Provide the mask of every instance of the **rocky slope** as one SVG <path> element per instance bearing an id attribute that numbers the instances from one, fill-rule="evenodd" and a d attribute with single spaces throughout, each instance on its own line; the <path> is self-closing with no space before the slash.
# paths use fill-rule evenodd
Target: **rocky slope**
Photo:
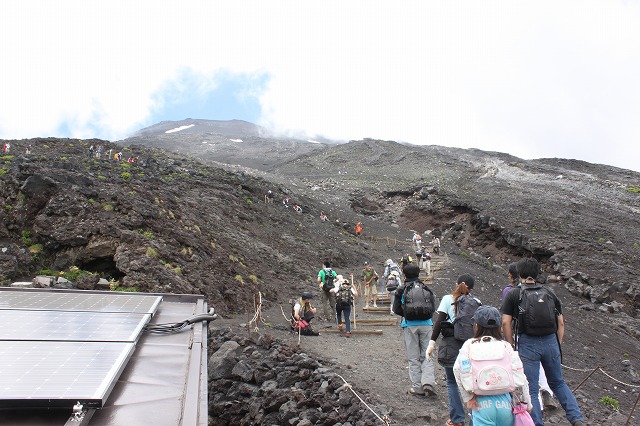
<path id="1" fill-rule="evenodd" d="M 297 343 L 288 333 L 279 306 L 288 307 L 288 298 L 311 286 L 323 258 L 330 257 L 339 272 L 357 274 L 364 259 L 379 265 L 388 257 L 397 257 L 407 251 L 411 230 L 443 229 L 450 265 L 435 278 L 438 295 L 451 290 L 451 284 L 461 272 L 471 272 L 478 280 L 477 292 L 485 303 L 497 305 L 508 262 L 533 253 L 545 265 L 544 279 L 558 291 L 567 306 L 568 339 L 565 348 L 566 365 L 583 370 L 605 365 L 607 371 L 630 387 L 601 376 L 580 388 L 581 405 L 592 422 L 607 422 L 631 411 L 640 381 L 635 369 L 638 362 L 638 287 L 635 280 L 638 269 L 638 173 L 566 160 L 525 161 L 502 154 L 434 147 L 414 147 L 387 141 L 364 140 L 340 145 L 311 144 L 299 141 L 283 143 L 266 138 L 244 150 L 225 148 L 239 162 L 222 167 L 183 153 L 171 153 L 153 148 L 153 137 L 141 145 L 120 146 L 106 141 L 51 139 L 12 141 L 12 154 L 2 157 L 0 196 L 0 278 L 3 284 L 31 279 L 41 269 L 60 271 L 75 267 L 116 281 L 124 288 L 158 292 L 203 293 L 224 318 L 213 326 L 211 354 L 232 339 L 241 344 L 224 355 L 231 358 L 232 368 L 218 370 L 223 376 L 211 379 L 210 414 L 226 407 L 231 416 L 217 424 L 254 424 L 257 418 L 303 421 L 291 406 L 294 400 L 309 413 L 320 410 L 325 414 L 312 416 L 316 424 L 334 424 L 336 419 L 327 414 L 333 405 L 302 403 L 303 398 L 318 398 L 318 392 L 329 393 L 349 406 L 359 404 L 342 390 L 331 372 L 338 371 L 380 412 L 388 414 L 393 424 L 440 424 L 446 415 L 442 381 L 437 404 L 407 398 L 403 351 L 397 331 L 385 331 L 382 337 L 356 336 L 349 341 L 328 333 L 294 351 L 244 333 L 259 290 L 268 326 L 261 325 L 259 335 L 273 335 L 295 347 Z M 315 362 L 300 354 L 288 370 L 300 375 L 293 383 L 302 393 L 278 394 L 277 403 L 263 406 L 264 394 L 275 395 L 273 385 L 291 387 L 291 375 L 281 383 L 245 373 L 252 356 L 276 350 L 288 356 L 301 352 L 311 354 Z M 127 157 L 140 157 L 139 164 L 87 156 L 88 147 L 100 144 Z M 340 421 L 377 425 L 378 420 L 361 410 L 346 410 Z M 278 203 L 285 195 L 303 207 L 303 214 L 295 213 Z M 621 414 L 598 403 L 605 396 L 620 401 Z M 588 373 L 567 371 L 566 375 L 576 387 Z M 351 228 L 359 220 L 365 225 L 364 238 L 356 239 Z M 264 195 L 269 188 L 276 193 L 276 204 L 264 204 Z M 560 413 L 549 413 L 549 423 L 565 424 Z M 317 220 L 322 209 L 330 216 L 328 224 Z"/>

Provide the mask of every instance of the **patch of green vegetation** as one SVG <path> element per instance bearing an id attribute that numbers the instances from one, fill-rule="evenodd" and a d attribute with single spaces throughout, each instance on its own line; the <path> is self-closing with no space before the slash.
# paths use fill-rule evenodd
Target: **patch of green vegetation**
<path id="1" fill-rule="evenodd" d="M 4 168 L 0 168 L 0 175 L 4 175 L 8 173 L 8 170 Z"/>
<path id="2" fill-rule="evenodd" d="M 249 275 L 249 281 L 250 279 L 253 283 L 253 284 L 257 285 L 258 283 L 258 278 L 254 275 Z"/>
<path id="3" fill-rule="evenodd" d="M 603 396 L 599 401 L 600 404 L 606 407 L 613 408 L 611 409 L 619 410 L 620 406 L 619 402 L 617 399 L 607 396 Z"/>
<path id="4" fill-rule="evenodd" d="M 168 215 L 171 219 L 175 219 L 175 217 L 174 213 L 170 210 L 168 210 Z"/>
<path id="5" fill-rule="evenodd" d="M 111 204 L 105 203 L 104 204 L 103 202 L 102 207 L 105 211 L 109 211 L 109 212 L 114 210 L 114 208 Z"/>
<path id="6" fill-rule="evenodd" d="M 25 245 L 29 246 L 33 244 L 31 231 L 25 230 L 23 230 L 22 233 L 22 241 Z"/>
<path id="7" fill-rule="evenodd" d="M 153 258 L 157 257 L 157 253 L 158 254 L 156 249 L 152 247 L 148 247 L 145 253 L 146 256 L 149 257 Z"/>
<path id="8" fill-rule="evenodd" d="M 184 255 L 191 255 L 192 253 L 192 248 L 190 247 L 185 247 L 179 252 Z"/>
<path id="9" fill-rule="evenodd" d="M 198 232 L 199 233 L 201 234 L 202 232 L 200 228 L 197 224 L 192 225 L 194 226 L 194 227 Z"/>
<path id="10" fill-rule="evenodd" d="M 598 238 L 598 242 L 600 243 L 604 243 L 606 240 L 607 239 L 603 237 L 599 237 L 601 238 Z"/>
<path id="11" fill-rule="evenodd" d="M 69 271 L 60 273 L 58 274 L 69 281 L 74 281 L 78 278 L 82 276 L 88 275 L 92 275 L 93 273 L 89 271 L 79 269 L 78 267 L 74 266 L 73 266 L 69 268 Z"/>
<path id="12" fill-rule="evenodd" d="M 640 185 L 629 185 L 626 190 L 629 192 L 634 193 L 640 193 Z"/>
<path id="13" fill-rule="evenodd" d="M 640 249 L 640 243 L 636 241 L 635 243 L 634 241 L 633 248 L 636 249 Z"/>
<path id="14" fill-rule="evenodd" d="M 130 179 L 131 175 L 129 172 L 122 172 L 120 176 L 121 176 L 121 178 L 126 180 Z"/>
<path id="15" fill-rule="evenodd" d="M 241 284 L 244 284 L 244 281 L 242 276 L 238 274 L 238 275 L 235 276 L 234 279 Z"/>
<path id="16" fill-rule="evenodd" d="M 95 204 L 95 200 L 93 198 L 89 198 L 88 200 L 89 204 L 93 205 Z"/>
<path id="17" fill-rule="evenodd" d="M 125 168 L 127 169 L 131 167 L 131 164 L 127 162 L 122 162 L 121 164 L 120 162 L 120 167 Z"/>
<path id="18" fill-rule="evenodd" d="M 30 246 L 29 245 L 28 251 L 29 249 L 29 253 L 36 255 L 42 252 L 43 250 L 43 245 L 41 244 L 34 244 Z"/>
<path id="19" fill-rule="evenodd" d="M 232 262 L 236 263 L 240 261 L 239 260 L 236 256 L 230 254 L 229 256 L 229 260 Z"/>
<path id="20" fill-rule="evenodd" d="M 141 228 L 139 228 L 135 231 L 137 232 L 148 238 L 152 240 L 156 237 L 155 236 L 152 231 L 145 230 Z"/>
<path id="21" fill-rule="evenodd" d="M 469 256 L 469 254 L 467 252 L 463 251 L 459 254 L 463 257 L 468 258 Z"/>
<path id="22" fill-rule="evenodd" d="M 216 243 L 212 241 L 211 243 L 210 241 L 210 244 L 211 248 L 215 249 L 217 248 Z"/>
<path id="23" fill-rule="evenodd" d="M 102 175 L 99 175 L 96 177 L 100 180 L 106 180 L 106 177 Z"/>
<path id="24" fill-rule="evenodd" d="M 1 157 L 4 160 L 10 160 L 14 158 L 14 156 L 12 155 L 5 155 Z"/>
<path id="25" fill-rule="evenodd" d="M 60 159 L 62 161 L 67 161 L 67 157 L 65 156 L 61 156 Z"/>

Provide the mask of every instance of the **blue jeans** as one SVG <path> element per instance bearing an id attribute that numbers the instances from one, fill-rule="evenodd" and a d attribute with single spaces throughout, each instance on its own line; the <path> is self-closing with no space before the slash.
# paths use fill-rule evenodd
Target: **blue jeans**
<path id="1" fill-rule="evenodd" d="M 344 322 L 346 326 L 346 331 L 350 333 L 350 321 L 351 305 L 349 305 L 345 307 L 343 307 L 338 304 L 336 304 L 336 316 L 338 324 L 342 323 L 341 319 L 343 312 L 344 314 Z"/>
<path id="2" fill-rule="evenodd" d="M 524 367 L 524 372 L 529 383 L 529 391 L 533 407 L 531 415 L 536 426 L 544 426 L 540 404 L 538 397 L 540 364 L 542 364 L 549 386 L 555 395 L 565 411 L 567 418 L 571 424 L 578 420 L 584 420 L 575 397 L 565 382 L 562 373 L 560 348 L 555 334 L 544 336 L 533 336 L 520 334 L 518 344 L 518 352 Z"/>
<path id="3" fill-rule="evenodd" d="M 454 423 L 462 423 L 464 424 L 466 416 L 465 411 L 453 370 L 453 367 L 444 367 L 446 375 L 446 379 L 449 404 L 449 414 L 450 420 Z M 470 418 L 469 426 L 472 426 L 472 421 Z"/>

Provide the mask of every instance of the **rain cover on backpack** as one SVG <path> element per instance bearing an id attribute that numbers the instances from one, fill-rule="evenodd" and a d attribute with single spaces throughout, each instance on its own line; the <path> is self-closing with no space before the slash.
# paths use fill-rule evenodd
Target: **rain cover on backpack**
<path id="1" fill-rule="evenodd" d="M 516 386 L 514 373 L 524 375 L 522 363 L 519 357 L 507 347 L 509 343 L 486 336 L 480 339 L 471 341 L 466 347 L 468 356 L 460 359 L 460 379 L 464 389 L 477 395 L 497 395 L 515 391 Z"/>

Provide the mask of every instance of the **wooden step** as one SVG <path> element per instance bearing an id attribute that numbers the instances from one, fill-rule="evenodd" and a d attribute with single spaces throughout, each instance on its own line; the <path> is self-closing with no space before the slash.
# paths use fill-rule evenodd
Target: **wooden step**
<path id="1" fill-rule="evenodd" d="M 383 334 L 383 330 L 369 330 L 357 329 L 353 328 L 353 324 L 352 327 L 351 334 L 372 335 L 379 335 Z M 317 331 L 321 334 L 325 333 L 340 334 L 344 334 L 345 332 L 344 330 L 330 329 L 321 329 Z"/>

